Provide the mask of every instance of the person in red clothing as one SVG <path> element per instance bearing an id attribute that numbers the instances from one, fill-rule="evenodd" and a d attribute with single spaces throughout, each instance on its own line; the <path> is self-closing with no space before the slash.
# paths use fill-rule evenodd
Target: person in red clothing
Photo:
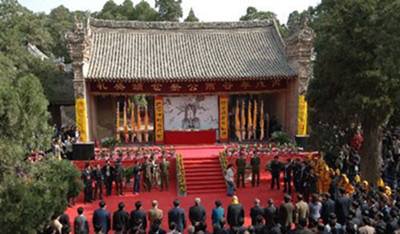
<path id="1" fill-rule="evenodd" d="M 350 146 L 356 150 L 360 155 L 361 152 L 361 147 L 364 139 L 363 138 L 360 132 L 358 130 L 355 135 L 353 137 L 350 142 Z"/>

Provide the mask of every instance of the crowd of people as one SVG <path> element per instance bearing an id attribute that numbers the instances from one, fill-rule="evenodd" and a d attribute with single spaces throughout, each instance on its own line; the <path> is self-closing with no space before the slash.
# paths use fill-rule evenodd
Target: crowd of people
<path id="1" fill-rule="evenodd" d="M 80 133 L 77 127 L 71 126 L 58 128 L 55 124 L 53 127 L 52 144 L 52 151 L 54 156 L 58 158 L 63 158 L 72 159 L 73 148 L 73 144 L 79 141 L 80 139 Z"/>
<path id="2" fill-rule="evenodd" d="M 161 226 L 164 216 L 156 200 L 152 201 L 152 208 L 147 212 L 143 211 L 141 201 L 135 201 L 136 209 L 129 213 L 124 210 L 125 205 L 121 202 L 113 215 L 108 211 L 105 202 L 101 201 L 93 216 L 92 224 L 96 233 L 109 233 L 112 229 L 116 233 L 195 233 L 238 234 L 247 233 L 251 234 L 310 233 L 356 233 L 367 234 L 400 233 L 400 149 L 400 141 L 397 133 L 389 132 L 384 136 L 382 153 L 383 157 L 382 177 L 376 185 L 371 185 L 366 181 L 361 181 L 359 176 L 360 160 L 360 146 L 362 139 L 353 140 L 349 145 L 343 145 L 339 155 L 328 164 L 321 155 L 311 156 L 302 160 L 298 159 L 281 162 L 277 156 L 265 166 L 271 173 L 270 190 L 279 189 L 282 181 L 284 195 L 282 204 L 276 207 L 272 199 L 264 198 L 255 198 L 253 207 L 248 207 L 252 225 L 245 227 L 245 209 L 235 194 L 235 190 L 240 187 L 245 187 L 245 171 L 249 164 L 252 174 L 252 186 L 259 186 L 261 160 L 257 154 L 252 155 L 248 164 L 244 155 L 240 153 L 235 166 L 229 163 L 225 178 L 228 186 L 228 195 L 232 196 L 232 203 L 227 206 L 226 213 L 221 200 L 215 201 L 215 207 L 211 212 L 211 227 L 207 227 L 207 213 L 199 198 L 195 198 L 195 203 L 188 211 L 188 225 L 186 221 L 186 212 L 180 205 L 179 200 L 174 200 L 172 208 L 168 213 L 168 227 Z M 105 166 L 96 165 L 94 169 L 88 164 L 82 173 L 82 178 L 85 183 L 85 202 L 103 198 L 102 186 L 106 186 L 106 195 L 111 195 L 114 181 L 116 185 L 116 195 L 123 195 L 122 182 L 124 178 L 124 169 L 118 160 L 113 167 L 109 161 Z M 147 157 L 143 163 L 135 162 L 133 173 L 134 182 L 133 193 L 140 192 L 142 185 L 145 191 L 150 191 L 154 185 L 161 184 L 161 189 L 168 189 L 169 171 L 169 163 L 163 157 L 161 162 L 157 163 L 155 158 Z M 89 222 L 85 216 L 83 207 L 77 209 L 78 215 L 74 220 L 74 226 L 70 229 L 69 218 L 64 214 L 53 219 L 49 226 L 54 232 L 67 233 L 73 229 L 75 233 L 89 233 Z M 266 201 L 266 206 L 262 206 L 262 200 Z M 161 176 L 154 172 L 159 169 Z"/>
<path id="3" fill-rule="evenodd" d="M 95 167 L 88 163 L 85 166 L 85 168 L 82 172 L 82 180 L 84 183 L 85 187 L 84 191 L 85 203 L 98 199 L 103 199 L 103 187 L 105 187 L 107 196 L 112 195 L 113 183 L 115 183 L 116 195 L 124 195 L 123 185 L 126 178 L 125 168 L 121 165 L 121 161 L 116 161 L 114 166 L 109 160 L 103 167 L 98 163 Z M 169 180 L 170 162 L 163 155 L 159 163 L 154 156 L 146 157 L 144 159 L 143 163 L 139 163 L 139 161 L 135 161 L 132 171 L 133 183 L 133 193 L 136 194 L 140 193 L 142 186 L 144 191 L 150 192 L 153 187 L 160 185 L 160 191 L 164 190 L 168 191 L 169 187 Z"/>

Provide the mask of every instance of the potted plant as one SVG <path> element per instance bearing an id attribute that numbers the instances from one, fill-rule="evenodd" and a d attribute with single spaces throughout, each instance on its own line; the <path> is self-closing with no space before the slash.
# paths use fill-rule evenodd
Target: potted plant
<path id="1" fill-rule="evenodd" d="M 109 151 L 110 156 L 112 157 L 114 153 L 114 151 L 116 147 L 119 143 L 119 140 L 115 137 L 106 137 L 101 140 L 101 146 L 107 148 Z"/>

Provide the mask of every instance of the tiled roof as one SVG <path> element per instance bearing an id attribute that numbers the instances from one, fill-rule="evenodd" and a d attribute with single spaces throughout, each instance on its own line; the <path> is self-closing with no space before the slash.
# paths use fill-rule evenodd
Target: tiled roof
<path id="1" fill-rule="evenodd" d="M 289 65 L 282 40 L 273 21 L 244 22 L 200 23 L 152 22 L 118 21 L 109 21 L 92 19 L 90 23 L 91 35 L 91 48 L 88 69 L 84 76 L 88 79 L 107 80 L 122 79 L 136 81 L 155 81 L 223 80 L 270 78 L 295 78 L 297 74 Z"/>

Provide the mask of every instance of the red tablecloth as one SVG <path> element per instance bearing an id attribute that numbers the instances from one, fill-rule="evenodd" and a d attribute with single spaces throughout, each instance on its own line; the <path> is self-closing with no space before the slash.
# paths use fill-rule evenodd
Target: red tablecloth
<path id="1" fill-rule="evenodd" d="M 196 131 L 165 131 L 164 135 L 165 139 L 165 144 L 212 144 L 216 143 L 216 130 L 200 130 Z"/>

